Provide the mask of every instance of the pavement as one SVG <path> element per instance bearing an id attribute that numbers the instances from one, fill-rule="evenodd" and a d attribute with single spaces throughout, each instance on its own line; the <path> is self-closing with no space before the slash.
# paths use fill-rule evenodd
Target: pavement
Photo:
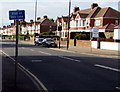
<path id="1" fill-rule="evenodd" d="M 0 52 L 0 54 L 2 57 L 2 92 L 41 92 L 30 77 L 25 73 L 22 69 L 18 68 L 17 77 L 17 87 L 14 86 L 15 72 L 14 73 L 15 66 L 12 60 L 5 55 Z"/>
<path id="2" fill-rule="evenodd" d="M 67 47 L 67 46 L 63 44 L 61 44 L 60 48 L 50 48 L 50 49 L 63 51 L 67 51 L 76 53 L 85 54 L 99 56 L 111 58 L 120 58 L 120 51 L 110 50 L 103 49 L 99 49 L 88 47 L 72 46 L 69 46 L 68 50 Z M 34 44 L 34 42 L 32 41 L 20 41 L 23 43 Z"/>

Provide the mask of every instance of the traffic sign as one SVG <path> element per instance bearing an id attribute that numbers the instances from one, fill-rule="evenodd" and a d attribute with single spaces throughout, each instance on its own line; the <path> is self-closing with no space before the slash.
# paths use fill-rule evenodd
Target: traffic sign
<path id="1" fill-rule="evenodd" d="M 92 30 L 92 37 L 99 37 L 99 28 L 97 27 L 93 27 Z"/>
<path id="2" fill-rule="evenodd" d="M 9 11 L 9 19 L 12 20 L 25 19 L 25 11 L 23 10 L 15 10 L 13 11 Z"/>

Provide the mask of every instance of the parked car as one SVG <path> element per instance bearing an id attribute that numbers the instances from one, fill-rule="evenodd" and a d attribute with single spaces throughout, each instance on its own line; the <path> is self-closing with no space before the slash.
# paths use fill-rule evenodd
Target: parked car
<path id="1" fill-rule="evenodd" d="M 42 40 L 43 42 L 44 38 L 35 38 L 34 44 L 40 46 L 38 45 L 42 45 Z"/>
<path id="2" fill-rule="evenodd" d="M 54 39 L 48 38 L 44 39 L 42 42 L 42 46 L 51 47 L 57 47 L 57 44 Z"/>

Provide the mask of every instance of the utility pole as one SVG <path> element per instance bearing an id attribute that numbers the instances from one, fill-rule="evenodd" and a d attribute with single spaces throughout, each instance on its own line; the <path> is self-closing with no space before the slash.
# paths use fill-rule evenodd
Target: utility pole
<path id="1" fill-rule="evenodd" d="M 69 35 L 70 23 L 70 16 L 71 4 L 71 0 L 69 0 L 69 10 L 68 23 L 68 29 L 67 42 L 67 51 L 69 47 Z"/>
<path id="2" fill-rule="evenodd" d="M 35 24 L 34 22 L 35 27 L 35 31 L 36 31 L 36 23 L 37 11 L 37 0 L 36 0 L 35 5 Z M 36 33 L 37 32 L 35 32 L 35 33 Z"/>

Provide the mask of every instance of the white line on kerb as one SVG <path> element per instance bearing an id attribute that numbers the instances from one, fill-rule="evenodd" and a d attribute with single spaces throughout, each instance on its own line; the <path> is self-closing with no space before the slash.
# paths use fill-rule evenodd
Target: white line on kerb
<path id="1" fill-rule="evenodd" d="M 80 60 L 78 60 L 66 57 L 60 56 L 58 56 L 58 57 L 66 59 L 73 61 L 80 62 Z"/>
<path id="2" fill-rule="evenodd" d="M 112 68 L 110 67 L 97 64 L 93 65 L 99 67 L 106 69 L 118 72 L 120 72 L 120 70 L 115 68 Z"/>
<path id="3" fill-rule="evenodd" d="M 27 73 L 35 79 L 39 84 L 40 86 L 41 84 L 41 86 L 44 90 L 46 92 L 50 92 L 48 90 L 40 80 L 33 74 L 29 71 L 23 66 L 19 63 L 18 64 L 21 70 L 22 68 L 24 72 L 25 70 L 25 73 Z M 1 50 L 0 51 L 1 52 L 7 56 L 12 60 L 15 62 L 15 59 L 10 56 L 6 53 Z M 28 77 L 29 77 L 29 76 L 28 75 Z"/>
<path id="4" fill-rule="evenodd" d="M 40 53 L 48 55 L 52 55 L 52 54 L 40 51 L 39 50 Z"/>

